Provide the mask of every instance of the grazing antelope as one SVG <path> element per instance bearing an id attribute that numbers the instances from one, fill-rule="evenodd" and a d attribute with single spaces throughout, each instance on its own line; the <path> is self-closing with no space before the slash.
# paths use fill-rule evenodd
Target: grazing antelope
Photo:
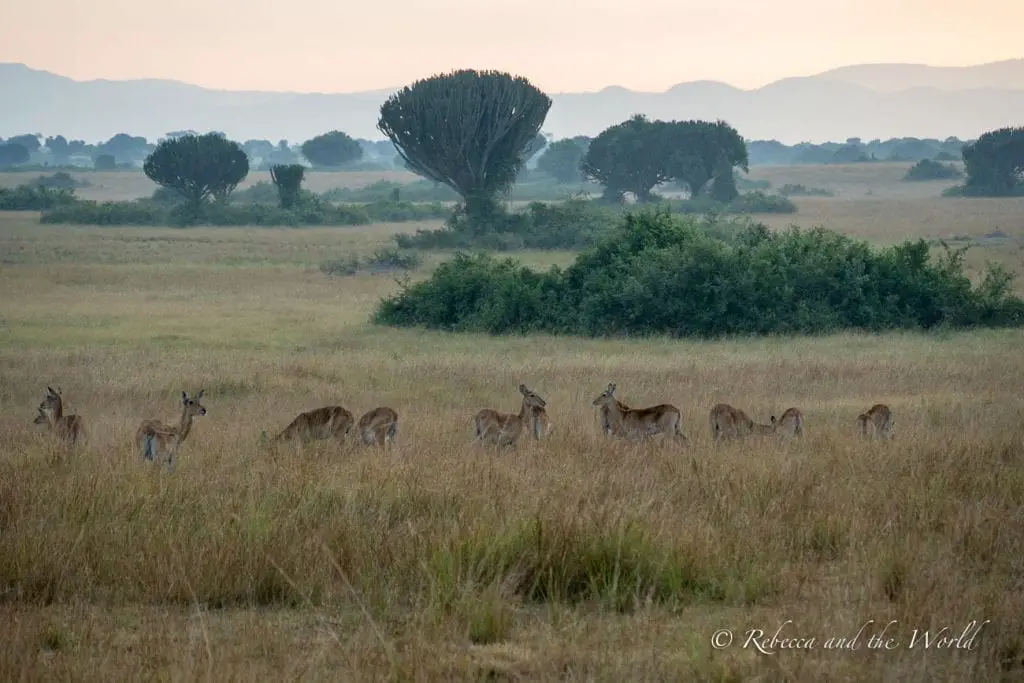
<path id="1" fill-rule="evenodd" d="M 723 438 L 737 438 L 749 435 L 767 435 L 775 433 L 779 424 L 775 416 L 771 416 L 771 421 L 768 425 L 756 423 L 741 410 L 720 402 L 711 409 L 709 417 L 712 434 L 716 442 Z M 798 422 L 802 433 L 802 414 Z M 788 410 L 783 414 L 792 416 L 792 412 Z M 789 420 L 796 420 L 790 416 Z"/>
<path id="2" fill-rule="evenodd" d="M 884 404 L 875 404 L 867 411 L 861 414 L 857 417 L 857 421 L 861 437 L 869 437 L 869 423 L 873 428 L 874 433 L 885 439 L 891 438 L 891 432 L 893 425 L 893 417 L 890 408 Z"/>
<path id="3" fill-rule="evenodd" d="M 38 408 L 38 414 L 32 423 L 37 424 L 47 424 L 52 432 L 62 441 L 72 447 L 81 440 L 84 432 L 83 419 L 77 414 L 64 415 L 61 391 L 56 391 L 47 385 L 47 395 Z"/>
<path id="4" fill-rule="evenodd" d="M 363 415 L 358 422 L 357 428 L 365 445 L 384 445 L 388 442 L 394 443 L 397 435 L 398 421 L 398 413 L 389 407 L 382 406 L 372 409 Z"/>
<path id="5" fill-rule="evenodd" d="M 474 417 L 475 432 L 476 436 L 475 440 L 496 443 L 501 446 L 514 446 L 527 424 L 528 418 L 532 423 L 534 436 L 538 439 L 546 417 L 546 401 L 524 384 L 520 384 L 519 390 L 523 397 L 520 412 L 516 414 L 504 414 L 492 409 L 481 409 Z"/>
<path id="6" fill-rule="evenodd" d="M 594 399 L 592 405 L 601 407 L 601 418 L 606 434 L 613 434 L 629 439 L 640 439 L 662 433 L 687 442 L 680 429 L 681 418 L 680 411 L 672 404 L 662 404 L 640 409 L 633 409 L 618 401 L 614 395 L 616 384 L 611 382 L 604 392 Z"/>
<path id="7" fill-rule="evenodd" d="M 201 390 L 190 398 L 186 392 L 182 390 L 182 413 L 177 425 L 171 425 L 159 420 L 144 419 L 136 430 L 135 441 L 136 449 L 141 452 L 142 457 L 151 461 L 158 461 L 161 455 L 166 453 L 169 472 L 173 470 L 173 458 L 191 432 L 193 420 L 196 416 L 203 416 L 207 414 L 207 410 L 199 401 L 205 390 Z"/>
<path id="8" fill-rule="evenodd" d="M 791 407 L 784 412 L 778 420 L 778 426 L 784 432 L 792 433 L 794 436 L 801 437 L 803 433 L 803 429 L 804 419 L 801 411 L 795 407 Z M 773 415 L 772 422 L 776 421 Z"/>
<path id="9" fill-rule="evenodd" d="M 607 435 L 613 435 L 613 430 L 617 430 L 618 424 L 613 422 L 611 416 L 611 408 L 606 404 L 601 403 L 599 410 L 599 417 L 602 430 Z M 630 407 L 622 403 L 616 399 L 616 403 L 619 411 L 624 413 L 630 410 Z"/>
<path id="10" fill-rule="evenodd" d="M 320 440 L 335 440 L 342 446 L 355 422 L 352 413 L 341 406 L 327 406 L 300 413 L 283 430 L 270 440 L 270 443 L 293 441 L 303 444 Z M 262 432 L 262 440 L 266 441 L 266 433 Z"/>
<path id="11" fill-rule="evenodd" d="M 532 428 L 531 432 L 534 439 L 539 440 L 550 435 L 554 426 L 549 417 L 545 408 L 531 408 L 530 412 Z"/>

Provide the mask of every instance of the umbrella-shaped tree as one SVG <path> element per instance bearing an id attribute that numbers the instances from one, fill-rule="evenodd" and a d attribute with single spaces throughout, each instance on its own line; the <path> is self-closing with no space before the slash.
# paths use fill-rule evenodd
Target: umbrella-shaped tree
<path id="1" fill-rule="evenodd" d="M 497 196 L 511 188 L 544 121 L 552 103 L 550 98 L 524 78 L 497 71 L 458 70 L 417 81 L 390 96 L 381 107 L 378 128 L 390 139 L 409 168 L 418 174 L 453 188 L 463 199 L 470 229 L 478 232 L 486 230 L 491 218 L 499 212 Z"/>

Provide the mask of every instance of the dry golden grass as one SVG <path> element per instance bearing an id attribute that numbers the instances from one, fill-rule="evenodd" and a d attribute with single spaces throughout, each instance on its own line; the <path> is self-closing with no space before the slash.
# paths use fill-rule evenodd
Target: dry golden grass
<path id="1" fill-rule="evenodd" d="M 959 184 L 962 180 L 915 182 L 906 182 L 901 179 L 913 163 L 909 162 L 878 162 L 874 163 L 839 164 L 815 164 L 784 166 L 762 166 L 752 167 L 748 177 L 752 180 L 769 180 L 772 189 L 777 189 L 786 184 L 801 185 L 810 188 L 826 189 L 834 193 L 836 199 L 922 199 L 940 196 L 945 188 Z M 956 166 L 963 169 L 963 162 L 956 162 Z"/>
<path id="2" fill-rule="evenodd" d="M 485 337 L 375 328 L 366 322 L 378 298 L 397 287 L 387 274 L 328 279 L 315 269 L 322 258 L 373 251 L 403 226 L 312 230 L 64 228 L 37 225 L 35 214 L 0 214 L 0 623 L 2 680 L 497 680 L 892 681 L 1021 680 L 1024 670 L 1024 428 L 1021 424 L 1024 334 L 1017 331 L 752 340 L 709 343 Z M 278 430 L 301 411 L 337 402 L 356 414 L 385 403 L 400 412 L 399 444 L 387 453 L 363 447 L 260 450 L 258 434 Z M 670 402 L 679 407 L 691 447 L 617 445 L 601 436 L 592 400 L 611 380 L 630 406 Z M 482 407 L 516 411 L 523 381 L 545 398 L 554 429 L 551 439 L 502 454 L 470 446 L 473 414 Z M 129 443 L 140 418 L 177 418 L 181 391 L 204 389 L 208 414 L 197 421 L 171 476 L 144 462 Z M 707 422 L 710 407 L 721 400 L 738 406 L 760 423 L 794 405 L 807 417 L 804 439 L 762 438 L 713 448 Z M 69 457 L 30 423 L 47 384 L 62 387 L 68 410 L 86 419 L 87 444 Z M 855 440 L 855 417 L 875 402 L 889 403 L 896 417 L 893 443 Z M 991 620 L 961 649 L 909 648 L 914 628 L 961 633 L 971 620 Z M 813 648 L 762 654 L 743 643 L 754 627 L 769 637 L 787 621 L 781 636 L 816 637 Z M 855 651 L 826 648 L 827 637 L 855 635 L 867 621 Z M 892 621 L 890 648 L 870 648 L 866 639 Z M 733 646 L 716 651 L 710 639 L 722 627 L 735 631 Z M 525 254 L 532 265 L 569 260 L 566 254 Z M 859 234 L 883 240 L 863 218 Z M 917 235 L 910 213 L 897 228 Z"/>

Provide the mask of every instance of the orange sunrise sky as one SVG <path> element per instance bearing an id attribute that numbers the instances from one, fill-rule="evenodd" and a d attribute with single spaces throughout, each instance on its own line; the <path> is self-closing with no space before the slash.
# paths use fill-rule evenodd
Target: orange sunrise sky
<path id="1" fill-rule="evenodd" d="M 636 0 L 629 2 L 562 0 L 523 0 L 503 3 L 460 0 L 391 0 L 384 2 L 344 2 L 337 0 L 182 0 L 160 3 L 143 0 L 7 0 L 0 12 L 0 62 L 20 62 L 77 79 L 170 78 L 213 88 L 339 92 L 398 87 L 425 76 L 455 68 L 497 68 L 523 75 L 548 92 L 596 90 L 614 84 L 637 90 L 663 90 L 679 82 L 708 78 L 750 89 L 784 77 L 809 75 L 847 64 L 893 62 L 961 66 L 1021 57 L 1020 30 L 1024 23 L 1024 0 L 730 0 Z"/>

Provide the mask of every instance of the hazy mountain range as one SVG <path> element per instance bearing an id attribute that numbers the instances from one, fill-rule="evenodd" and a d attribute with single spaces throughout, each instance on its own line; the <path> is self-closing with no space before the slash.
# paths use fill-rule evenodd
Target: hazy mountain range
<path id="1" fill-rule="evenodd" d="M 786 78 L 750 91 L 713 81 L 684 82 L 661 93 L 637 92 L 616 86 L 586 93 L 550 93 L 554 102 L 542 130 L 558 138 L 581 134 L 592 135 L 638 112 L 659 119 L 725 119 L 749 139 L 775 139 L 785 143 L 841 141 L 853 136 L 865 139 L 902 137 L 971 139 L 988 130 L 1009 125 L 1024 125 L 1024 58 L 967 67 L 937 67 L 907 64 L 876 64 L 847 66 L 807 77 Z M 80 81 L 15 63 L 0 64 L 0 137 L 33 132 L 98 143 L 120 132 L 144 136 L 152 141 L 174 130 L 220 130 L 236 140 L 257 139 L 301 141 L 335 128 L 368 140 L 384 138 L 376 127 L 380 105 L 394 89 L 336 94 L 213 90 L 172 80 L 149 79 Z"/>

